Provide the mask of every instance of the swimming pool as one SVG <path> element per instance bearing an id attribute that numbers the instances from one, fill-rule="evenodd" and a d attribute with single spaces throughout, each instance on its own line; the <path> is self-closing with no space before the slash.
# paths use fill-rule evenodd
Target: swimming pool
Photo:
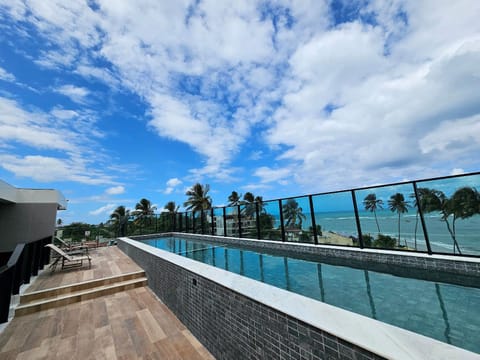
<path id="1" fill-rule="evenodd" d="M 143 240 L 146 244 L 256 280 L 293 292 L 366 316 L 472 351 L 480 353 L 480 289 L 476 288 L 401 277 L 376 271 L 333 265 L 254 251 L 232 248 L 230 245 L 195 241 L 172 237 Z"/>

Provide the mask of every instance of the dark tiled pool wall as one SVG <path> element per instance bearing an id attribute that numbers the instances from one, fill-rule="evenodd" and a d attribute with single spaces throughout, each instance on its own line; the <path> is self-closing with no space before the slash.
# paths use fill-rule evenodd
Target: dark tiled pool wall
<path id="1" fill-rule="evenodd" d="M 146 271 L 150 287 L 184 324 L 209 350 L 218 359 L 349 359 L 362 360 L 382 358 L 359 347 L 311 326 L 222 286 L 208 279 L 199 276 L 181 267 L 119 240 L 117 246 Z"/>
<path id="2" fill-rule="evenodd" d="M 202 235 L 183 233 L 167 233 L 159 235 L 151 235 L 132 237 L 139 240 L 143 239 L 173 236 L 219 243 L 226 244 L 237 245 L 262 251 L 287 251 L 292 254 L 303 256 L 313 255 L 323 257 L 322 261 L 329 262 L 328 259 L 345 260 L 349 266 L 357 264 L 369 264 L 373 266 L 372 270 L 375 270 L 374 265 L 383 266 L 402 267 L 409 270 L 419 269 L 432 273 L 438 272 L 461 276 L 475 277 L 477 280 L 480 275 L 480 262 L 475 260 L 470 261 L 460 258 L 452 260 L 439 255 L 433 256 L 421 256 L 404 252 L 393 253 L 379 250 L 342 248 L 340 249 L 327 246 L 292 243 L 277 242 L 239 238 L 222 237 L 218 236 Z M 468 286 L 468 279 L 463 282 Z M 469 286 L 478 286 L 478 284 L 472 284 Z"/>

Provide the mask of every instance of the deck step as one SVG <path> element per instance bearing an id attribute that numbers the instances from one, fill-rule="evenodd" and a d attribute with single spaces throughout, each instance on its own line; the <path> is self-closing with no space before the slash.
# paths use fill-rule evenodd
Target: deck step
<path id="1" fill-rule="evenodd" d="M 23 294 L 20 298 L 20 305 L 22 305 L 38 301 L 57 297 L 62 295 L 71 294 L 79 291 L 91 289 L 98 287 L 116 283 L 134 279 L 142 278 L 146 276 L 144 270 L 134 272 L 87 281 L 74 284 L 57 287 Z"/>
<path id="2" fill-rule="evenodd" d="M 44 310 L 45 310 L 99 297 L 139 287 L 147 286 L 147 277 L 140 277 L 135 278 L 106 284 L 61 294 L 53 297 L 51 296 L 19 305 L 15 310 L 15 316 L 21 316 Z"/>

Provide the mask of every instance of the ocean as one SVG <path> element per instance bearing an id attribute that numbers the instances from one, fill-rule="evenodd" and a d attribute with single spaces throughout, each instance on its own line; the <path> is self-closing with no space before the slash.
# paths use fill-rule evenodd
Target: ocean
<path id="1" fill-rule="evenodd" d="M 317 225 L 321 225 L 323 232 L 331 231 L 341 235 L 358 237 L 354 211 L 338 211 L 334 212 L 315 212 L 315 220 Z M 471 254 L 480 255 L 480 214 L 467 219 L 457 219 L 455 224 L 457 241 L 463 254 Z M 453 252 L 453 241 L 445 223 L 439 213 L 429 213 L 424 216 L 430 243 L 433 251 L 445 253 Z M 400 243 L 414 249 L 416 237 L 416 249 L 426 251 L 427 249 L 419 216 L 417 231 L 415 232 L 417 217 L 416 211 L 412 210 L 400 216 Z M 376 211 L 380 229 L 380 233 L 398 239 L 398 214 L 387 210 Z M 362 233 L 377 237 L 378 231 L 373 212 L 359 211 Z M 302 225 L 302 229 L 308 230 L 311 225 L 311 218 L 309 213 L 303 213 L 307 216 Z M 275 226 L 280 226 L 279 217 L 274 215 L 275 219 Z M 449 220 L 451 225 L 452 216 Z"/>

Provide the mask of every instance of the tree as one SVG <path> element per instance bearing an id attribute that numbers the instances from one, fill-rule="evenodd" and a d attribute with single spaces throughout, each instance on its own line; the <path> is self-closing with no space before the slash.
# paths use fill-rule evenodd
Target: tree
<path id="1" fill-rule="evenodd" d="M 110 216 L 110 219 L 116 227 L 118 236 L 125 236 L 126 234 L 126 227 L 130 214 L 129 210 L 126 210 L 125 206 L 121 205 L 123 206 L 118 206 L 112 213 Z"/>
<path id="2" fill-rule="evenodd" d="M 393 212 L 397 212 L 398 214 L 398 244 L 400 247 L 400 222 L 401 214 L 408 212 L 408 208 L 409 206 L 407 201 L 405 201 L 404 195 L 401 193 L 397 193 L 393 195 L 392 195 L 388 201 L 388 205 L 390 210 Z M 406 240 L 405 241 L 405 245 L 407 245 Z"/>
<path id="3" fill-rule="evenodd" d="M 249 192 L 245 193 L 245 194 L 243 198 L 244 202 L 249 203 L 253 203 L 255 200 L 253 193 Z"/>
<path id="4" fill-rule="evenodd" d="M 211 202 L 212 202 L 211 198 L 208 194 L 210 187 L 208 184 L 202 185 L 199 183 L 194 184 L 189 190 L 187 190 L 186 194 L 188 198 L 184 205 L 187 211 L 197 211 L 209 209 L 211 208 Z"/>
<path id="5" fill-rule="evenodd" d="M 165 211 L 166 209 L 168 213 L 172 214 L 176 214 L 178 212 L 179 206 L 178 204 L 178 207 L 174 201 L 169 201 L 164 207 Z"/>
<path id="6" fill-rule="evenodd" d="M 453 249 L 455 254 L 455 247 L 460 255 L 461 253 L 456 237 L 456 219 L 466 219 L 480 213 L 480 194 L 474 187 L 463 187 L 456 190 L 450 198 L 443 201 L 441 213 L 442 211 L 442 220 L 445 221 L 447 228 L 452 238 L 454 245 Z M 448 220 L 452 216 L 452 223 L 451 226 Z"/>
<path id="7" fill-rule="evenodd" d="M 376 210 L 379 209 L 383 209 L 383 202 L 381 199 L 377 199 L 375 193 L 370 193 L 365 197 L 363 202 L 365 209 L 371 212 L 373 212 L 377 227 L 378 231 L 378 233 L 380 233 L 380 229 L 378 221 L 376 214 Z"/>
<path id="8" fill-rule="evenodd" d="M 154 212 L 157 209 L 156 206 L 152 206 L 151 201 L 145 198 L 143 198 L 135 205 L 135 209 L 132 213 L 136 218 L 136 222 L 139 223 L 151 223 L 151 219 Z"/>
<path id="9" fill-rule="evenodd" d="M 285 223 L 286 228 L 290 227 L 293 228 L 297 227 L 301 229 L 303 221 L 307 219 L 304 213 L 303 215 L 303 208 L 299 207 L 297 201 L 293 199 L 288 199 L 282 207 L 283 215 Z M 298 225 L 296 224 L 298 219 Z"/>
<path id="10" fill-rule="evenodd" d="M 63 223 L 61 218 L 60 218 L 58 219 L 57 220 L 57 225 L 59 228 L 62 224 Z"/>
<path id="11" fill-rule="evenodd" d="M 241 201 L 241 194 L 239 195 L 236 191 L 232 191 L 231 195 L 228 196 L 228 200 L 229 202 L 227 206 L 235 206 L 240 205 Z"/>

